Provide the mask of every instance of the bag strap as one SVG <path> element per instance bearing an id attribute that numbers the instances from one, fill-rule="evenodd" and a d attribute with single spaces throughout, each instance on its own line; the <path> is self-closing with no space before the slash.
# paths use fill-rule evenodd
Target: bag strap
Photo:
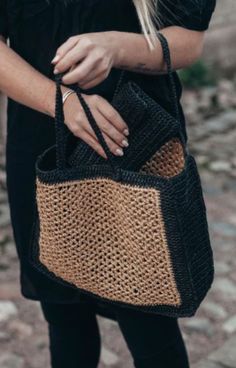
<path id="1" fill-rule="evenodd" d="M 162 47 L 163 57 L 165 63 L 167 68 L 167 73 L 169 81 L 170 86 L 171 102 L 171 107 L 172 113 L 176 120 L 180 121 L 180 117 L 179 106 L 176 88 L 176 84 L 174 80 L 172 65 L 169 46 L 168 42 L 165 36 L 160 32 L 158 32 L 157 35 Z M 124 70 L 122 70 L 114 93 L 113 98 L 118 94 L 121 88 L 127 72 Z"/>
<path id="2" fill-rule="evenodd" d="M 60 169 L 64 169 L 66 166 L 66 127 L 64 123 L 64 113 L 63 108 L 61 87 L 62 81 L 62 75 L 60 74 L 55 77 L 56 83 L 56 101 L 55 114 L 56 136 L 56 155 L 57 167 Z M 107 156 L 109 164 L 113 172 L 117 175 L 118 171 L 117 172 L 118 167 L 115 162 L 115 158 L 113 154 L 110 150 L 96 121 L 93 116 L 91 112 L 90 108 L 81 93 L 81 88 L 77 85 L 75 85 L 74 89 L 81 104 L 83 108 L 87 118 L 90 125 L 94 131 L 98 140 L 105 152 Z M 171 97 L 171 101 L 173 112 L 175 117 L 179 122 L 179 112 L 177 94 L 174 80 L 172 70 L 169 46 L 167 41 L 164 35 L 159 32 L 158 35 L 162 47 L 164 60 L 167 66 L 167 71 L 170 83 Z M 119 92 L 124 76 L 124 71 L 122 71 L 114 94 L 115 95 Z"/>
<path id="3" fill-rule="evenodd" d="M 55 78 L 56 84 L 56 98 L 55 117 L 56 139 L 56 163 L 58 169 L 64 169 L 66 166 L 66 131 L 67 127 L 64 123 L 65 120 L 63 108 L 61 87 L 62 81 L 62 75 L 58 74 Z M 98 140 L 105 152 L 107 156 L 109 164 L 114 174 L 118 175 L 117 169 L 119 168 L 115 162 L 114 157 L 108 146 L 98 125 L 96 121 L 91 112 L 90 108 L 81 93 L 79 86 L 75 86 L 74 89 L 82 107 L 83 107 L 85 113 L 89 123 L 96 135 Z"/>
<path id="4" fill-rule="evenodd" d="M 172 65 L 170 53 L 170 51 L 167 39 L 165 37 L 162 33 L 158 32 L 157 35 L 162 45 L 163 57 L 167 67 L 167 71 L 170 85 L 171 100 L 171 104 L 173 115 L 180 123 L 179 107 L 179 103 L 177 95 L 176 85 L 174 79 Z"/>

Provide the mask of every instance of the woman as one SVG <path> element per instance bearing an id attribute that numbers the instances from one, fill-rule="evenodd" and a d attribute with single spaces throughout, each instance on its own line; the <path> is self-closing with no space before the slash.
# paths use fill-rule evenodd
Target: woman
<path id="1" fill-rule="evenodd" d="M 77 82 L 84 90 L 84 94 L 112 152 L 117 155 L 123 155 L 128 144 L 128 125 L 112 107 L 110 103 L 121 69 L 128 69 L 130 78 L 134 80 L 152 97 L 170 111 L 169 90 L 160 44 L 155 37 L 156 29 L 161 28 L 169 42 L 174 69 L 182 68 L 191 64 L 201 55 L 204 33 L 207 28 L 215 6 L 215 0 L 161 0 L 156 9 L 152 0 L 49 0 L 0 0 L 0 31 L 2 42 L 0 40 L 0 90 L 9 96 L 6 153 L 7 184 L 14 236 L 20 261 L 22 294 L 27 298 L 40 301 L 44 315 L 49 327 L 51 362 L 53 368 L 78 367 L 90 368 L 98 366 L 101 342 L 96 317 L 97 312 L 117 320 L 133 358 L 135 367 L 164 367 L 189 368 L 188 358 L 177 319 L 131 311 L 96 302 L 87 296 L 79 295 L 76 291 L 57 284 L 32 269 L 28 262 L 28 254 L 33 215 L 35 173 L 34 168 L 36 158 L 42 151 L 55 142 L 54 121 L 54 112 L 55 86 L 52 80 L 55 73 L 67 71 L 64 80 L 65 84 Z M 67 97 L 64 106 L 66 124 L 75 136 L 80 137 L 102 156 L 106 156 L 88 123 L 76 96 L 72 94 Z M 184 117 L 180 106 L 183 132 L 187 141 Z M 181 86 L 175 72 L 179 100 L 181 96 Z M 10 39 L 10 49 L 4 43 L 5 39 Z M 154 11 L 159 21 L 156 23 L 153 19 Z M 63 86 L 63 93 L 67 92 L 67 88 Z"/>

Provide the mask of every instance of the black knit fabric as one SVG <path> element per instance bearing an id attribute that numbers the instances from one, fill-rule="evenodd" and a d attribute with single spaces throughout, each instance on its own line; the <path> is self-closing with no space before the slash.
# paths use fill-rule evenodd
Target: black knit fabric
<path id="1" fill-rule="evenodd" d="M 133 143 L 130 150 L 130 162 L 137 161 L 136 166 L 152 157 L 152 153 L 148 158 L 146 151 L 151 143 L 145 138 L 150 128 L 155 137 L 161 132 L 162 145 L 172 137 L 179 136 L 184 149 L 185 161 L 185 166 L 181 173 L 168 179 L 158 176 L 141 174 L 137 171 L 124 169 L 115 161 L 87 104 L 77 89 L 77 94 L 87 116 L 88 120 L 98 139 L 108 156 L 108 162 L 99 165 L 95 162 L 84 161 L 82 166 L 68 168 L 66 164 L 66 137 L 59 76 L 57 80 L 56 111 L 56 145 L 42 154 L 37 162 L 36 169 L 37 176 L 40 181 L 49 184 L 83 180 L 89 178 L 105 177 L 115 181 L 137 187 L 146 187 L 155 189 L 161 193 L 161 205 L 166 231 L 167 241 L 174 270 L 174 276 L 181 299 L 181 306 L 159 305 L 139 305 L 106 299 L 89 291 L 78 289 L 81 293 L 114 305 L 121 305 L 133 309 L 175 317 L 192 316 L 195 312 L 212 284 L 214 273 L 213 256 L 210 242 L 206 212 L 199 173 L 194 157 L 189 153 L 181 131 L 181 124 L 178 118 L 178 111 L 176 111 L 177 119 L 169 114 L 154 101 L 148 110 L 149 118 L 146 122 L 146 127 L 136 142 L 140 153 L 138 157 L 136 147 Z M 38 270 L 59 283 L 76 288 L 73 284 L 62 279 L 51 272 L 39 261 L 39 250 L 40 220 L 36 209 L 35 218 L 35 226 L 32 239 L 32 263 Z M 172 78 L 170 56 L 167 42 L 163 35 L 159 35 L 164 53 L 164 57 L 168 66 L 168 73 L 171 86 L 172 105 L 174 110 L 176 105 L 177 97 L 174 83 Z M 126 111 L 135 111 L 137 100 L 130 95 L 127 104 L 126 84 L 114 98 L 124 102 Z M 139 91 L 139 98 L 148 105 L 150 98 L 136 85 L 136 92 Z M 155 150 L 161 146 L 157 138 Z M 90 156 L 85 154 L 84 159 Z M 164 127 L 162 132 L 159 127 Z M 52 154 L 54 150 L 54 161 Z M 62 233 L 65 228 L 61 228 Z M 138 103 L 138 112 L 140 108 Z"/>

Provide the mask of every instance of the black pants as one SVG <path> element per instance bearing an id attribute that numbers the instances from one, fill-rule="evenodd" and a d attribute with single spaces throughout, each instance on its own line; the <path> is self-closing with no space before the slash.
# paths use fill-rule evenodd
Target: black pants
<path id="1" fill-rule="evenodd" d="M 49 325 L 49 331 L 51 360 L 52 368 L 97 368 L 100 357 L 101 341 L 96 315 L 93 308 L 88 303 L 72 304 L 57 304 L 41 303 L 44 315 Z M 115 308 L 117 321 L 133 359 L 135 368 L 189 368 L 189 364 L 185 347 L 179 327 L 177 319 L 128 310 L 123 308 Z"/>

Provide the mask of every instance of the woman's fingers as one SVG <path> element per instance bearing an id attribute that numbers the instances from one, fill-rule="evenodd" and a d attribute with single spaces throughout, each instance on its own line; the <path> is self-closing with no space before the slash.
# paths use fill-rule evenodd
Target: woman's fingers
<path id="1" fill-rule="evenodd" d="M 87 66 L 87 62 L 86 64 L 85 61 L 80 64 L 82 65 L 77 66 L 80 71 L 78 69 L 78 74 L 77 74 L 80 78 L 79 82 L 78 80 L 79 86 L 83 89 L 87 89 L 92 88 L 98 85 L 105 80 L 108 76 L 110 72 L 110 68 L 108 68 L 104 67 L 104 64 L 99 67 L 95 68 L 91 59 L 91 64 Z M 72 73 L 67 73 L 64 77 L 66 78 Z M 63 80 L 65 84 L 67 84 L 67 80 L 66 82 Z M 74 79 L 76 79 L 76 75 L 75 77 Z M 72 70 L 69 71 L 72 72 Z"/>
<path id="2" fill-rule="evenodd" d="M 75 65 L 75 61 L 76 62 L 80 61 L 80 63 L 71 71 L 67 72 L 63 78 L 63 82 L 66 84 L 72 84 L 77 83 L 81 86 L 85 85 L 89 82 L 96 79 L 100 76 L 99 81 L 103 81 L 109 74 L 112 66 L 108 59 L 103 55 L 103 53 L 98 51 L 91 53 L 86 57 L 86 53 L 81 50 L 70 57 L 70 53 L 74 53 L 74 49 L 69 53 L 63 59 L 63 60 L 58 63 L 56 67 L 60 72 L 64 71 L 68 69 L 70 63 Z M 64 63 L 61 68 L 61 62 Z M 76 61 L 76 54 L 78 56 Z"/>
<path id="3" fill-rule="evenodd" d="M 86 61 L 81 61 L 81 63 L 77 65 L 63 76 L 63 83 L 67 84 L 71 84 L 78 83 L 81 87 L 84 80 L 85 81 L 88 76 L 89 73 L 93 71 L 94 64 Z"/>
<path id="4" fill-rule="evenodd" d="M 98 110 L 92 110 L 92 113 L 99 127 L 102 132 L 104 138 L 111 152 L 116 155 L 123 155 L 123 149 L 128 146 L 128 142 L 127 138 L 108 121 Z M 95 137 L 96 137 L 95 133 L 89 123 L 87 121 L 87 127 L 85 128 L 89 133 Z"/>
<path id="5" fill-rule="evenodd" d="M 55 74 L 67 72 L 62 81 L 66 84 L 71 84 L 78 83 L 81 85 L 86 86 L 86 88 L 93 87 L 100 83 L 107 78 L 114 63 L 115 56 L 113 46 L 104 42 L 104 35 L 100 32 L 92 33 L 71 37 L 58 49 L 55 57 L 52 62 L 55 66 L 54 71 Z M 73 66 L 73 72 L 71 69 Z"/>
<path id="6" fill-rule="evenodd" d="M 74 135 L 80 138 L 86 142 L 89 145 L 100 155 L 105 158 L 107 158 L 106 154 L 98 140 L 97 140 L 95 132 L 93 130 L 90 126 L 88 122 L 84 121 L 84 122 L 80 124 L 80 127 L 76 126 L 77 127 L 70 128 Z M 123 148 L 121 147 L 112 140 L 106 133 L 102 132 L 104 139 L 108 145 L 109 149 L 114 155 L 119 156 L 123 156 L 124 154 Z"/>
<path id="7" fill-rule="evenodd" d="M 126 136 L 129 134 L 128 126 L 127 125 L 121 116 L 113 107 L 108 101 L 103 98 L 99 96 L 98 95 L 99 102 L 97 103 L 97 107 L 101 114 L 118 130 L 123 134 Z"/>
<path id="8" fill-rule="evenodd" d="M 116 124 L 113 124 L 100 111 L 110 105 L 106 100 L 99 96 L 95 95 L 83 95 L 84 99 L 90 107 L 91 112 L 94 117 L 106 143 L 109 149 L 114 155 L 123 156 L 124 150 L 128 145 L 128 140 L 122 129 L 128 127 L 123 120 L 115 110 L 111 106 L 112 116 L 108 114 L 108 115 L 116 120 Z M 65 115 L 65 121 L 68 127 L 75 136 L 79 137 L 85 141 L 103 157 L 107 158 L 105 153 L 92 127 L 89 122 L 85 113 L 75 95 L 71 95 L 64 107 Z M 98 104 L 100 108 L 98 110 Z M 103 107 L 100 105 L 103 104 Z"/>
<path id="9" fill-rule="evenodd" d="M 83 83 L 80 82 L 79 85 L 83 90 L 87 90 L 94 87 L 98 85 L 102 82 L 107 78 L 107 74 L 103 74 L 105 73 L 103 72 L 92 78 L 91 78 L 87 81 Z"/>
<path id="10" fill-rule="evenodd" d="M 107 156 L 99 142 L 90 134 L 85 130 L 82 130 L 79 136 L 84 142 L 85 142 L 92 148 L 101 156 L 106 159 L 107 159 Z M 77 136 L 76 133 L 75 135 Z"/>
<path id="11" fill-rule="evenodd" d="M 66 71 L 72 67 L 76 66 L 74 69 L 75 71 L 77 68 L 77 67 L 76 64 L 82 62 L 82 61 L 86 55 L 84 49 L 80 48 L 79 49 L 77 45 L 71 49 L 62 57 L 60 59 L 55 66 L 54 72 L 55 74 L 60 73 L 62 73 Z M 70 72 L 67 73 L 70 74 Z"/>
<path id="12" fill-rule="evenodd" d="M 65 56 L 70 50 L 74 48 L 78 41 L 78 38 L 76 37 L 70 37 L 68 40 L 57 49 L 56 54 L 52 61 L 53 64 L 55 64 L 59 62 L 59 60 Z"/>
<path id="13" fill-rule="evenodd" d="M 99 111 L 95 109 L 90 109 L 95 119 L 108 146 L 110 151 L 115 155 L 122 156 L 124 153 L 123 149 L 128 146 L 127 138 L 111 125 L 111 123 L 104 118 Z M 96 134 L 87 119 L 86 115 L 80 115 L 77 119 L 77 127 L 74 128 L 74 134 L 81 137 L 81 130 L 85 131 L 99 144 Z"/>

